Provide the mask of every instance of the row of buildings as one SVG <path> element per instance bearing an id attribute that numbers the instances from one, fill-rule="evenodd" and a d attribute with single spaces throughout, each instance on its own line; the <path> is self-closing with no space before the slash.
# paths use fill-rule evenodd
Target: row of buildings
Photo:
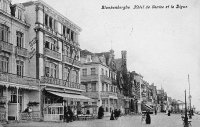
<path id="1" fill-rule="evenodd" d="M 156 108 L 161 107 L 161 110 L 165 110 L 164 106 L 167 105 L 166 95 L 163 90 L 159 91 L 156 87 L 143 80 L 143 77 L 135 72 L 129 72 L 127 69 L 127 51 L 121 51 L 122 57 L 118 59 L 115 59 L 114 50 L 100 53 L 93 53 L 86 50 L 82 50 L 80 46 L 79 39 L 81 28 L 47 4 L 40 0 L 16 4 L 12 4 L 10 0 L 0 0 L 0 120 L 22 120 L 30 117 L 23 111 L 28 107 L 32 107 L 32 112 L 31 119 L 49 121 L 63 121 L 64 106 L 69 106 L 74 111 L 84 112 L 89 109 L 91 113 L 98 113 L 98 107 L 103 106 L 105 110 L 105 114 L 109 114 L 112 109 L 121 109 L 123 113 L 134 112 L 139 113 L 146 108 Z"/>

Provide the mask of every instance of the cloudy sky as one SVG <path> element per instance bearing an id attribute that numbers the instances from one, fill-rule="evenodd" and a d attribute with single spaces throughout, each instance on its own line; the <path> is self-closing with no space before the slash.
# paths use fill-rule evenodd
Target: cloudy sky
<path id="1" fill-rule="evenodd" d="M 111 48 L 115 50 L 115 57 L 117 58 L 121 57 L 121 50 L 127 50 L 127 59 L 128 69 L 131 71 L 135 71 L 143 75 L 145 80 L 156 85 L 159 89 L 163 87 L 170 97 L 177 99 L 184 100 L 184 89 L 189 89 L 187 77 L 188 73 L 190 76 L 192 103 L 194 106 L 200 110 L 200 0 L 83 0 L 43 0 L 83 29 L 80 35 L 80 44 L 82 49 L 86 49 L 93 52 L 98 52 L 109 51 Z M 135 5 L 150 6 L 154 5 L 159 6 L 166 6 L 170 5 L 170 8 L 160 9 L 132 9 Z M 107 9 L 101 9 L 102 5 L 109 6 L 124 6 L 126 5 L 131 7 L 131 9 L 124 10 L 120 9 L 111 10 Z M 188 7 L 182 9 L 176 8 L 177 4 Z M 25 0 L 13 0 L 13 3 L 27 1 Z M 171 8 L 172 4 L 175 8 Z"/>

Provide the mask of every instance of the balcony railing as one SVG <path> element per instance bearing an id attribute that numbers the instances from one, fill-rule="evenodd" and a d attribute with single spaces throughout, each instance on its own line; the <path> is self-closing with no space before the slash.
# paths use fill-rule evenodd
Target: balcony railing
<path id="1" fill-rule="evenodd" d="M 110 84 L 112 83 L 112 80 L 108 77 L 104 75 L 101 75 L 101 80 L 102 82 L 106 82 Z"/>
<path id="2" fill-rule="evenodd" d="M 65 86 L 65 87 L 78 89 L 85 90 L 85 86 L 78 83 L 66 81 L 66 80 L 59 79 L 50 77 L 46 77 L 42 76 L 41 79 L 40 83 L 41 81 L 41 83 L 45 83 L 54 85 Z"/>
<path id="3" fill-rule="evenodd" d="M 112 92 L 108 91 L 103 91 L 102 93 L 101 91 L 101 96 L 106 97 L 113 96 L 117 97 L 117 93 Z"/>
<path id="4" fill-rule="evenodd" d="M 0 103 L 6 103 L 7 99 L 7 97 L 5 96 L 0 96 Z"/>
<path id="5" fill-rule="evenodd" d="M 94 81 L 98 81 L 98 74 L 93 74 L 95 75 L 81 75 L 81 81 L 83 82 Z"/>
<path id="6" fill-rule="evenodd" d="M 15 49 L 15 53 L 20 56 L 27 57 L 28 57 L 28 50 L 24 48 L 16 46 Z"/>
<path id="7" fill-rule="evenodd" d="M 97 91 L 94 92 L 92 91 L 88 92 L 83 92 L 83 95 L 88 97 L 91 98 L 98 98 L 99 96 Z"/>
<path id="8" fill-rule="evenodd" d="M 26 85 L 35 86 L 39 86 L 39 81 L 40 80 L 36 79 L 29 77 L 24 76 L 22 77 L 15 74 L 7 73 L 0 72 L 0 81 L 9 82 L 13 83 Z"/>
<path id="9" fill-rule="evenodd" d="M 74 60 L 74 64 L 73 61 L 73 59 L 67 56 L 68 55 L 63 55 L 63 62 L 69 64 L 69 63 L 80 67 L 81 64 L 80 61 Z"/>
<path id="10" fill-rule="evenodd" d="M 13 52 L 13 44 L 7 42 L 1 41 L 0 42 L 0 51 L 3 51 L 11 53 Z"/>
<path id="11" fill-rule="evenodd" d="M 61 61 L 61 53 L 51 50 L 47 48 L 44 48 L 44 55 L 46 55 L 50 57 L 58 60 Z"/>

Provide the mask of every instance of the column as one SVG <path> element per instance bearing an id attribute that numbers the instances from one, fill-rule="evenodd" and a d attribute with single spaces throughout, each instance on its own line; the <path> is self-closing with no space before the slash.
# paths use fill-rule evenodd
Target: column
<path id="1" fill-rule="evenodd" d="M 16 87 L 17 91 L 17 122 L 19 119 L 19 105 L 18 100 L 19 102 L 19 87 Z"/>
<path id="2" fill-rule="evenodd" d="M 6 86 L 6 121 L 8 121 L 8 95 L 9 97 L 8 92 L 8 86 Z"/>
<path id="3" fill-rule="evenodd" d="M 108 98 L 108 112 L 110 112 L 110 106 L 111 108 L 110 104 L 111 106 L 110 102 L 110 98 Z"/>

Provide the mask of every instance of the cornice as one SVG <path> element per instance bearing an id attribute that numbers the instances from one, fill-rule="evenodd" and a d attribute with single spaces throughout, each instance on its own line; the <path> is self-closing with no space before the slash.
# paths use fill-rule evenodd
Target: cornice
<path id="1" fill-rule="evenodd" d="M 0 9 L 0 14 L 1 14 L 11 19 L 12 20 L 14 20 L 19 23 L 25 26 L 26 27 L 30 28 L 31 25 L 27 23 L 22 21 L 15 17 L 5 12 Z"/>

